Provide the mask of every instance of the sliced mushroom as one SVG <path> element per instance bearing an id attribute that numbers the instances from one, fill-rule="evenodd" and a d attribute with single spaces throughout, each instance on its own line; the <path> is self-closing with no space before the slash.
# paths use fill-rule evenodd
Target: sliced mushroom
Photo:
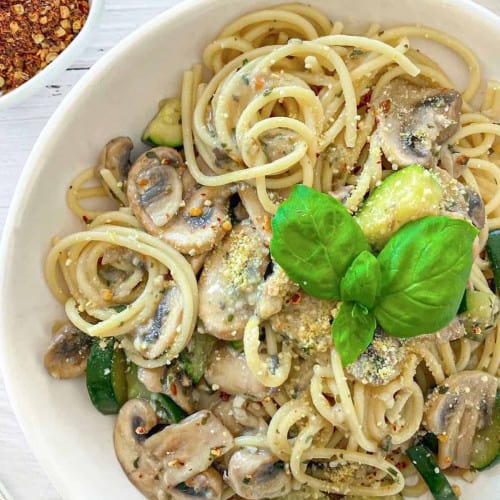
<path id="1" fill-rule="evenodd" d="M 438 176 L 439 181 L 443 189 L 443 198 L 440 205 L 441 209 L 441 214 L 464 219 L 469 221 L 479 229 L 483 229 L 486 219 L 484 203 L 480 195 L 469 186 L 465 186 L 457 180 L 452 177 L 447 171 L 436 167 L 434 170 Z"/>
<path id="2" fill-rule="evenodd" d="M 150 392 L 159 393 L 163 391 L 163 379 L 165 371 L 165 367 L 149 368 L 145 368 L 139 367 L 137 371 L 137 378 Z"/>
<path id="3" fill-rule="evenodd" d="M 203 186 L 196 189 L 185 196 L 184 204 L 177 215 L 165 229 L 160 237 L 180 252 L 192 256 L 196 256 L 212 250 L 222 239 L 231 227 L 229 219 L 229 199 L 236 189 L 232 186 L 214 187 L 207 187 Z"/>
<path id="4" fill-rule="evenodd" d="M 86 371 L 88 357 L 92 343 L 92 338 L 82 332 L 71 324 L 68 323 L 63 325 L 54 333 L 44 358 L 44 363 L 47 370 L 52 377 L 59 379 L 66 379 L 78 377 Z"/>
<path id="5" fill-rule="evenodd" d="M 129 303 L 133 301 L 137 295 L 142 291 L 146 270 L 144 258 L 133 251 L 120 247 L 111 247 L 105 251 L 98 267 L 98 274 L 105 284 L 107 288 L 111 290 L 113 301 L 121 303 Z"/>
<path id="6" fill-rule="evenodd" d="M 279 127 L 268 131 L 261 134 L 258 139 L 261 147 L 268 161 L 271 162 L 279 159 L 291 153 L 294 149 L 299 137 L 297 133 L 289 129 Z"/>
<path id="7" fill-rule="evenodd" d="M 243 222 L 235 226 L 228 236 L 212 253 L 207 259 L 199 281 L 199 316 L 207 332 L 214 336 L 224 340 L 232 340 L 242 338 L 245 325 L 253 313 L 256 302 L 259 285 L 263 282 L 265 271 L 269 262 L 269 253 L 259 236 L 255 227 L 248 222 Z"/>
<path id="8" fill-rule="evenodd" d="M 215 390 L 220 390 L 228 394 L 233 395 L 244 394 L 260 399 L 266 395 L 266 389 L 255 377 L 248 366 L 243 352 L 239 352 L 225 345 L 224 345 L 213 350 L 209 358 L 205 375 L 205 379 L 210 386 Z"/>
<path id="9" fill-rule="evenodd" d="M 475 370 L 458 372 L 447 378 L 431 395 L 426 403 L 424 415 L 424 422 L 427 428 L 439 437 L 444 436 L 439 442 L 438 464 L 444 470 L 452 465 L 462 468 L 469 468 L 472 450 L 472 444 L 476 430 L 480 430 L 491 422 L 497 387 L 496 377 L 482 371 Z"/>
<path id="10" fill-rule="evenodd" d="M 234 445 L 232 436 L 228 429 L 208 410 L 202 410 L 184 419 L 181 423 L 168 426 L 164 430 L 148 439 L 147 448 L 157 456 L 162 458 L 166 464 L 163 479 L 166 485 L 174 486 L 208 469 L 212 462 L 226 454 Z"/>
<path id="11" fill-rule="evenodd" d="M 228 464 L 228 482 L 237 495 L 245 499 L 254 500 L 283 497 L 287 495 L 291 489 L 291 476 L 285 469 L 285 463 L 266 450 L 260 449 L 254 452 L 244 448 L 235 452 L 231 457 Z"/>
<path id="12" fill-rule="evenodd" d="M 264 209 L 258 198 L 256 189 L 246 184 L 242 183 L 238 188 L 238 192 L 241 202 L 253 224 L 259 233 L 266 245 L 269 246 L 272 235 L 271 226 L 271 215 L 267 212 Z"/>
<path id="13" fill-rule="evenodd" d="M 132 399 L 122 406 L 115 424 L 114 433 L 114 442 L 115 452 L 119 462 L 130 481 L 148 498 L 156 498 L 158 494 L 165 490 L 163 483 L 159 477 L 162 465 L 161 457 L 157 457 L 146 445 L 148 434 L 158 423 L 158 417 L 149 403 L 142 399 Z"/>
<path id="14" fill-rule="evenodd" d="M 447 147 L 442 147 L 440 153 L 440 158 L 439 166 L 450 174 L 455 179 L 459 178 L 463 173 L 467 167 L 467 165 L 469 158 L 463 154 L 455 151 L 452 145 L 448 143 Z"/>
<path id="15" fill-rule="evenodd" d="M 401 344 L 397 338 L 388 336 L 378 328 L 373 340 L 365 352 L 360 355 L 358 359 L 347 367 L 348 373 L 357 380 L 364 384 L 375 385 L 384 385 L 397 377 L 401 371 L 401 363 L 404 357 L 404 351 L 400 348 Z"/>
<path id="16" fill-rule="evenodd" d="M 150 498 L 163 498 L 165 492 L 207 470 L 215 459 L 224 455 L 233 447 L 233 439 L 230 433 L 211 412 L 204 410 L 189 416 L 180 423 L 168 426 L 153 435 L 148 434 L 158 423 L 158 417 L 149 403 L 141 399 L 131 399 L 121 409 L 115 424 L 114 437 L 115 451 L 120 464 L 131 481 L 143 494 Z"/>
<path id="17" fill-rule="evenodd" d="M 183 500 L 200 499 L 219 500 L 222 498 L 223 486 L 223 482 L 219 473 L 214 468 L 210 468 L 205 471 L 181 483 L 169 490 L 169 492 L 173 500 Z"/>
<path id="18" fill-rule="evenodd" d="M 262 284 L 259 289 L 258 298 L 256 306 L 256 314 L 263 320 L 267 319 L 280 311 L 283 307 L 286 298 L 291 296 L 299 290 L 299 286 L 292 281 L 281 267 L 275 262 L 273 262 L 273 268 L 272 272 Z"/>
<path id="19" fill-rule="evenodd" d="M 418 87 L 400 78 L 391 81 L 374 101 L 378 122 L 377 130 L 381 141 L 382 149 L 388 161 L 403 167 L 416 163 L 426 167 L 434 166 L 441 146 L 455 134 L 458 129 L 462 100 L 460 94 L 456 90 L 448 89 Z"/>
<path id="20" fill-rule="evenodd" d="M 456 317 L 445 327 L 434 333 L 428 336 L 434 336 L 437 343 L 440 344 L 451 341 L 456 340 L 465 336 L 466 332 L 463 322 L 457 317 Z"/>
<path id="21" fill-rule="evenodd" d="M 187 258 L 186 258 L 191 266 L 196 276 L 199 272 L 200 272 L 204 265 L 206 259 L 208 255 L 208 252 L 200 254 L 190 257 L 192 256 L 187 256 Z"/>
<path id="22" fill-rule="evenodd" d="M 94 169 L 95 175 L 101 179 L 101 172 L 106 169 L 110 171 L 117 182 L 121 182 L 124 183 L 127 179 L 130 166 L 130 154 L 133 148 L 133 141 L 128 137 L 116 137 L 106 144 L 101 153 L 97 164 Z M 102 184 L 107 193 L 113 197 L 113 194 L 110 190 L 107 183 L 103 181 Z"/>
<path id="23" fill-rule="evenodd" d="M 179 363 L 174 363 L 166 368 L 163 383 L 163 392 L 169 396 L 172 400 L 188 413 L 192 413 L 194 411 L 194 407 L 192 394 L 193 390 L 191 381 L 184 371 Z"/>
<path id="24" fill-rule="evenodd" d="M 146 152 L 137 159 L 129 173 L 128 178 L 127 195 L 132 211 L 147 231 L 155 236 L 161 234 L 167 224 L 177 213 L 181 204 L 183 195 L 183 186 L 180 176 L 183 171 L 184 164 L 181 156 L 176 150 L 168 147 L 157 147 Z"/>
<path id="25" fill-rule="evenodd" d="M 270 323 L 273 329 L 286 337 L 307 353 L 312 352 L 324 352 L 331 348 L 331 334 L 332 312 L 336 302 L 317 299 L 300 290 L 286 300 L 283 309 L 278 313 L 270 317 Z M 310 313 L 314 310 L 314 316 Z"/>
<path id="26" fill-rule="evenodd" d="M 233 405 L 234 397 L 232 397 L 227 400 L 223 399 L 218 401 L 216 405 L 211 408 L 212 411 L 216 417 L 220 419 L 223 424 L 228 428 L 233 435 L 240 435 L 243 430 L 243 426 L 237 421 L 235 417 Z"/>
<path id="27" fill-rule="evenodd" d="M 182 320 L 183 304 L 181 292 L 177 285 L 173 282 L 171 282 L 160 299 L 154 316 L 136 328 L 131 334 L 134 338 L 134 346 L 141 355 L 149 359 L 154 359 L 163 353 L 174 341 L 179 327 Z"/>
<path id="28" fill-rule="evenodd" d="M 483 201 L 480 195 L 470 187 L 468 185 L 465 189 L 464 198 L 467 205 L 467 209 L 468 215 L 473 225 L 480 229 L 484 227 L 486 221 L 486 217 L 485 206 Z"/>

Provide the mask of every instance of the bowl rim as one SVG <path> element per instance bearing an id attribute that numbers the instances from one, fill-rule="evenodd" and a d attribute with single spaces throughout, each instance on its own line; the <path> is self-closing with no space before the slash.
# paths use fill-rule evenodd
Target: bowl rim
<path id="1" fill-rule="evenodd" d="M 89 11 L 86 22 L 81 30 L 74 38 L 68 46 L 48 65 L 23 84 L 4 95 L 0 93 L 0 111 L 19 104 L 41 89 L 45 85 L 52 81 L 72 63 L 88 44 L 92 30 L 98 25 L 104 5 L 104 0 L 89 0 Z"/>
<path id="2" fill-rule="evenodd" d="M 35 181 L 32 175 L 38 167 L 40 158 L 44 151 L 52 149 L 52 144 L 58 140 L 57 135 L 51 132 L 60 127 L 67 111 L 73 104 L 74 99 L 91 91 L 92 84 L 107 70 L 120 55 L 125 52 L 149 31 L 159 25 L 172 23 L 176 18 L 191 12 L 194 8 L 212 4 L 216 2 L 223 3 L 230 0 L 179 0 L 177 4 L 168 7 L 161 13 L 134 30 L 102 56 L 82 77 L 67 94 L 43 128 L 30 153 L 19 179 L 9 208 L 0 243 L 0 371 L 2 375 L 7 395 L 16 418 L 31 450 L 54 487 L 63 498 L 71 498 L 71 490 L 53 462 L 49 459 L 49 455 L 45 448 L 36 444 L 42 440 L 43 431 L 28 424 L 27 420 L 21 410 L 22 395 L 14 390 L 14 382 L 11 378 L 9 366 L 16 361 L 6 356 L 7 330 L 4 318 L 8 315 L 3 298 L 7 295 L 8 289 L 4 271 L 15 248 L 16 216 L 26 202 L 23 194 Z M 447 6 L 460 7 L 485 22 L 492 23 L 500 33 L 500 17 L 490 10 L 472 0 L 445 0 Z M 93 0 L 98 10 L 106 0 Z M 3 105 L 0 98 L 0 111 Z"/>

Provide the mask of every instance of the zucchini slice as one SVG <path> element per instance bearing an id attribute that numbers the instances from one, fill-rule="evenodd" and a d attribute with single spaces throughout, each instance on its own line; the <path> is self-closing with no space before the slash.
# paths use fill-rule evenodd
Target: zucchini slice
<path id="1" fill-rule="evenodd" d="M 490 261 L 492 270 L 494 275 L 494 279 L 496 288 L 498 294 L 500 290 L 500 229 L 497 229 L 490 232 L 488 238 L 486 246 L 487 253 Z"/>
<path id="2" fill-rule="evenodd" d="M 443 190 L 439 182 L 433 174 L 419 165 L 415 164 L 404 168 L 390 175 L 369 196 L 355 217 L 369 243 L 376 249 L 380 250 L 395 232 L 406 223 L 424 217 L 438 214 Z"/>
<path id="3" fill-rule="evenodd" d="M 154 146 L 162 146 L 177 147 L 182 146 L 183 142 L 181 119 L 181 101 L 177 98 L 167 98 L 159 102 L 159 110 L 157 114 L 149 124 L 143 134 L 142 140 L 145 142 Z"/>
<path id="4" fill-rule="evenodd" d="M 493 411 L 492 422 L 488 426 L 477 432 L 474 438 L 472 449 L 471 466 L 476 469 L 481 470 L 490 466 L 497 460 L 500 455 L 500 391 L 497 391 L 494 410 Z"/>
<path id="5" fill-rule="evenodd" d="M 481 291 L 471 290 L 466 290 L 461 306 L 465 309 L 460 316 L 464 323 L 464 327 L 467 333 L 467 337 L 473 340 L 480 341 L 488 334 L 493 331 L 496 326 L 500 310 L 498 297 L 494 294 Z"/>
<path id="6" fill-rule="evenodd" d="M 197 384 L 203 376 L 207 362 L 216 341 L 216 339 L 210 335 L 195 333 L 189 345 L 180 354 L 180 360 L 183 366 L 185 372 L 195 385 Z"/>
<path id="7" fill-rule="evenodd" d="M 117 414 L 120 408 L 127 400 L 126 359 L 123 349 L 115 346 L 116 342 L 114 338 L 96 339 L 91 348 L 88 360 L 86 374 L 86 383 L 89 396 L 93 404 L 98 411 L 104 414 Z"/>

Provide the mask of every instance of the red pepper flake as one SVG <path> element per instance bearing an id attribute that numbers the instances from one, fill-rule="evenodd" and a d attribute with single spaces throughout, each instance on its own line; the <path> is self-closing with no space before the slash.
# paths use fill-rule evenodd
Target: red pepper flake
<path id="1" fill-rule="evenodd" d="M 165 165 L 169 165 L 171 162 L 169 158 L 162 158 L 161 160 L 161 164 Z"/>
<path id="2" fill-rule="evenodd" d="M 300 293 L 296 293 L 291 297 L 290 302 L 293 304 L 298 304 L 301 300 L 301 295 Z"/>
<path id="3" fill-rule="evenodd" d="M 137 428 L 136 426 L 135 432 L 136 434 L 141 435 L 145 434 L 146 432 L 145 428 L 142 426 L 138 426 Z"/>
<path id="4" fill-rule="evenodd" d="M 371 102 L 372 95 L 371 91 L 369 92 L 368 92 L 364 95 L 362 97 L 359 104 L 358 105 L 358 109 L 367 106 L 368 108 Z"/>
<path id="5" fill-rule="evenodd" d="M 230 398 L 231 397 L 228 393 L 221 391 L 219 395 L 219 396 L 222 401 L 227 402 Z"/>
<path id="6" fill-rule="evenodd" d="M 382 101 L 380 106 L 382 110 L 384 113 L 388 113 L 390 111 L 391 107 L 391 102 L 388 98 L 387 100 Z"/>
<path id="7" fill-rule="evenodd" d="M 83 214 L 82 219 L 85 224 L 88 224 L 89 223 L 89 219 L 85 214 L 84 216 Z"/>
<path id="8" fill-rule="evenodd" d="M 178 392 L 177 387 L 175 383 L 171 383 L 169 387 L 170 391 L 173 396 L 176 396 Z"/>
<path id="9" fill-rule="evenodd" d="M 311 91 L 312 89 L 315 94 L 315 95 L 319 95 L 320 92 L 322 88 L 321 86 L 311 85 L 310 84 Z"/>
<path id="10" fill-rule="evenodd" d="M 102 264 L 103 258 L 102 256 L 98 258 L 97 263 L 100 267 Z"/>
<path id="11" fill-rule="evenodd" d="M 254 86 L 255 90 L 261 90 L 264 86 L 265 82 L 263 77 L 260 76 L 255 79 L 255 84 Z"/>

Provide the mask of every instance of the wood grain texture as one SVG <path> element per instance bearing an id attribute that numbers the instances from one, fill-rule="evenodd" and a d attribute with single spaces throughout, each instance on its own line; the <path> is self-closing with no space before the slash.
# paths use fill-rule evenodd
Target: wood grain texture
<path id="1" fill-rule="evenodd" d="M 44 88 L 37 94 L 16 108 L 0 112 L 0 234 L 2 233 L 6 215 L 17 181 L 31 149 L 43 127 L 58 105 L 71 88 L 95 61 L 134 29 L 153 17 L 181 0 L 107 0 L 102 18 L 98 29 L 94 31 L 92 42 L 77 61 L 51 85 Z M 14 500 L 56 500 L 60 499 L 31 452 L 10 408 L 2 381 L 0 376 L 0 481 L 4 483 Z M 480 0 L 479 3 L 489 8 L 500 15 L 500 0 Z"/>

